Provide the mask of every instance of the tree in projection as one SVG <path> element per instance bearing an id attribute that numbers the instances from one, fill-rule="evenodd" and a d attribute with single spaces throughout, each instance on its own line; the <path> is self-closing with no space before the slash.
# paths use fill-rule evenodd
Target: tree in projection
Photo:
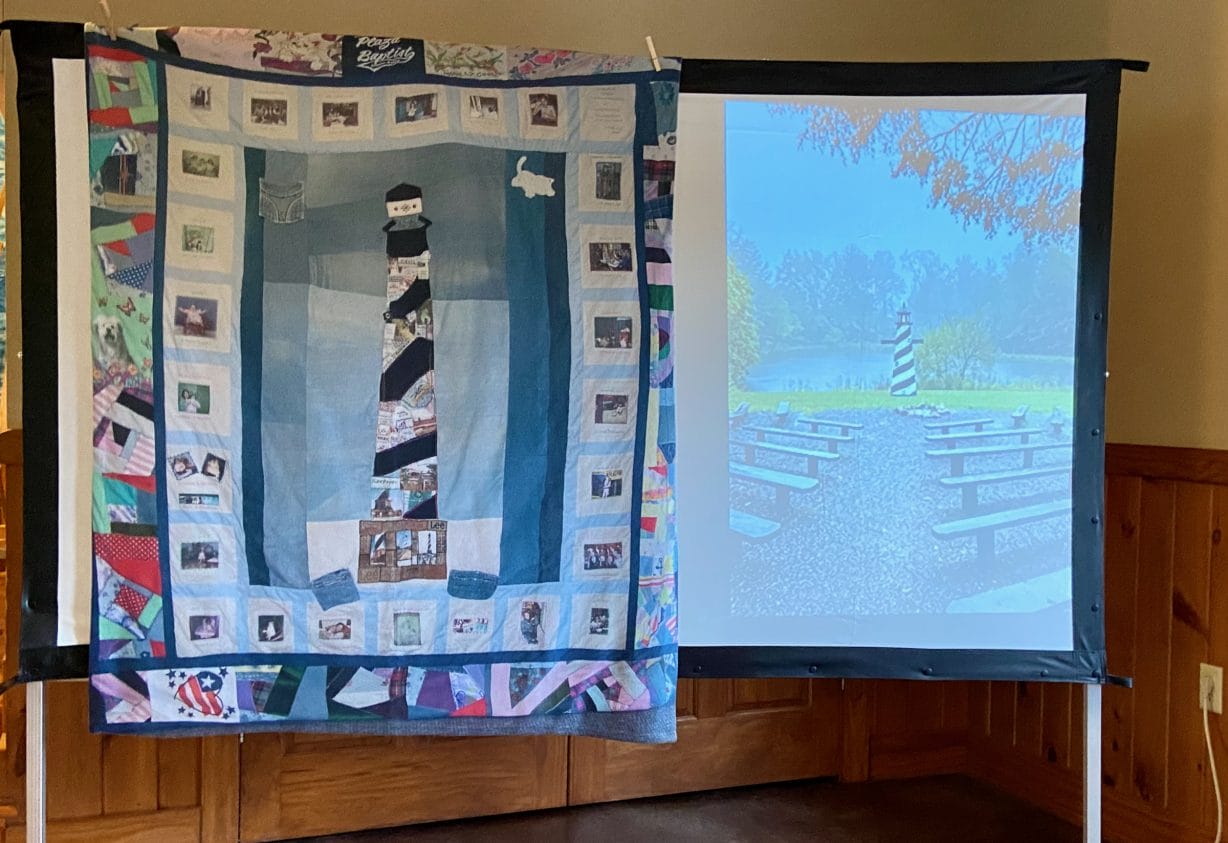
<path id="1" fill-rule="evenodd" d="M 762 348 L 769 351 L 793 349 L 825 343 L 854 342 L 876 342 L 884 320 L 891 321 L 899 303 L 907 294 L 907 287 L 892 255 L 884 250 L 868 254 L 853 245 L 828 254 L 819 250 L 786 251 L 775 272 L 770 281 L 748 273 L 754 293 L 754 307 L 758 322 Z M 743 243 L 738 253 L 752 254 Z M 744 265 L 735 257 L 739 270 Z"/>
<path id="2" fill-rule="evenodd" d="M 776 279 L 776 274 L 763 256 L 757 244 L 736 225 L 731 225 L 728 234 L 727 255 L 748 280 L 751 296 L 751 316 L 757 329 L 758 345 L 761 354 L 791 349 L 804 343 L 805 332 L 800 318 Z"/>
<path id="3" fill-rule="evenodd" d="M 895 313 L 906 292 L 903 280 L 897 272 L 895 257 L 889 252 L 881 250 L 868 254 L 855 246 L 849 246 L 834 256 L 833 274 L 836 280 L 832 286 L 834 295 L 833 306 L 846 341 L 862 343 L 871 342 L 877 344 L 883 326 L 894 324 Z"/>
<path id="4" fill-rule="evenodd" d="M 945 321 L 936 329 L 928 333 L 923 344 L 916 347 L 919 378 L 923 387 L 942 389 L 968 389 L 983 385 L 983 381 L 992 368 L 996 351 L 992 335 L 983 321 L 972 318 L 961 318 Z"/>
<path id="5" fill-rule="evenodd" d="M 727 262 L 728 306 L 729 333 L 728 338 L 729 382 L 731 387 L 744 388 L 747 372 L 759 361 L 759 345 L 758 326 L 754 317 L 753 297 L 750 279 L 738 267 L 731 257 Z"/>
<path id="6" fill-rule="evenodd" d="M 764 329 L 772 334 L 782 348 L 839 340 L 841 334 L 831 320 L 834 314 L 832 288 L 832 257 L 816 250 L 796 251 L 790 250 L 783 256 L 776 274 L 776 286 L 788 317 L 769 320 L 765 302 Z"/>
<path id="7" fill-rule="evenodd" d="M 945 206 L 967 226 L 978 226 L 990 237 L 1000 231 L 1021 235 L 1026 243 L 1072 245 L 1078 234 L 1084 119 L 1080 116 L 942 111 L 925 109 L 817 105 L 776 107 L 777 113 L 801 113 L 807 122 L 798 140 L 855 164 L 868 155 L 891 159 L 894 176 L 915 178 L 929 188 L 931 206 Z"/>
<path id="8" fill-rule="evenodd" d="M 1077 254 L 1074 250 L 1044 249 L 1029 249 L 1020 246 L 1003 263 L 995 297 L 996 307 L 992 315 L 995 336 L 1002 351 L 1008 353 L 1072 356 L 1074 352 L 1076 327 L 1075 312 L 1071 305 L 1077 276 Z"/>

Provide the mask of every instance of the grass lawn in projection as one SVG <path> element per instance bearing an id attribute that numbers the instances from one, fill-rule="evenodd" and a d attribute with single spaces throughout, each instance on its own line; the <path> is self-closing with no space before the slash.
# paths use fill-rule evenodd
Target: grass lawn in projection
<path id="1" fill-rule="evenodd" d="M 742 528 L 732 587 L 734 615 L 843 615 L 1042 611 L 1069 601 L 1070 475 L 1079 207 L 1084 120 L 1082 114 L 953 111 L 850 99 L 837 105 L 785 105 L 736 100 L 726 104 L 730 506 Z"/>

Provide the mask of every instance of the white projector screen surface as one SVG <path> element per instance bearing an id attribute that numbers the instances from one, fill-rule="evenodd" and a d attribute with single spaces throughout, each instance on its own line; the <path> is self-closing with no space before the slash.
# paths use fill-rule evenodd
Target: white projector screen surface
<path id="1" fill-rule="evenodd" d="M 58 538 L 57 623 L 56 644 L 60 646 L 87 645 L 90 637 L 92 584 L 89 568 L 80 563 L 92 555 L 91 481 L 93 414 L 91 371 L 91 328 L 89 308 L 79 306 L 78 292 L 82 279 L 90 276 L 88 183 L 82 176 L 88 169 L 85 61 L 78 59 L 53 59 L 56 170 L 57 262 L 57 297 L 58 451 L 59 529 Z"/>
<path id="2" fill-rule="evenodd" d="M 681 645 L 691 647 L 750 646 L 863 647 L 1065 651 L 1072 649 L 1071 452 L 1085 95 L 924 97 L 748 96 L 685 93 L 680 97 L 675 221 L 677 474 Z"/>

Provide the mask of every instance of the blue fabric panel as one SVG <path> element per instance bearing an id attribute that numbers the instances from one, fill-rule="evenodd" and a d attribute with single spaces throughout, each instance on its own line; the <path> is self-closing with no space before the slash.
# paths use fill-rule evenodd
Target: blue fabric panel
<path id="1" fill-rule="evenodd" d="M 509 320 L 514 329 L 510 336 L 508 385 L 505 399 L 508 410 L 507 441 L 504 472 L 503 525 L 499 578 L 502 585 L 539 582 L 541 536 L 538 515 L 546 484 L 547 418 L 550 385 L 543 364 L 551 342 L 547 312 L 541 305 L 545 298 L 544 213 L 547 197 L 528 198 L 523 191 L 510 187 L 505 194 L 507 253 L 506 271 Z M 542 153 L 528 153 L 523 169 L 540 174 L 546 156 Z M 510 182 L 516 175 L 519 155 L 513 151 L 506 154 L 506 180 Z"/>
<path id="2" fill-rule="evenodd" d="M 266 284 L 264 318 L 267 336 L 264 346 L 263 447 L 266 501 L 275 503 L 264 508 L 265 559 L 273 584 L 302 588 L 308 586 L 305 522 L 358 519 L 370 512 L 369 488 L 377 406 L 375 394 L 355 373 L 364 371 L 374 378 L 379 369 L 384 298 L 319 288 L 316 284 Z"/>
<path id="3" fill-rule="evenodd" d="M 360 376 L 380 371 L 383 320 L 386 298 L 327 290 L 311 286 L 308 295 L 308 319 L 310 327 L 307 346 L 305 451 L 307 462 L 307 521 L 349 520 L 369 515 L 371 502 L 370 481 L 378 404 L 372 382 Z"/>
<path id="4" fill-rule="evenodd" d="M 570 408 L 571 324 L 566 215 L 566 156 L 557 154 L 546 154 L 542 172 L 554 181 L 555 197 L 545 199 L 545 297 L 549 344 L 546 372 L 550 389 L 547 407 L 545 481 L 540 513 L 539 582 L 559 581 L 561 560 L 559 550 L 562 541 L 569 412 Z"/>
<path id="5" fill-rule="evenodd" d="M 507 433 L 508 348 L 510 328 L 508 302 L 495 300 L 432 300 L 436 357 L 435 383 L 438 426 L 438 514 L 442 520 L 466 520 L 497 517 L 503 514 L 504 456 Z"/>
<path id="6" fill-rule="evenodd" d="M 267 335 L 263 344 L 262 373 L 264 388 L 260 405 L 260 425 L 246 435 L 260 437 L 264 482 L 260 498 L 275 504 L 264 508 L 263 522 L 264 543 L 262 557 L 272 585 L 302 588 L 308 587 L 306 534 L 302 525 L 309 491 L 308 456 L 301 444 L 306 415 L 306 399 L 303 387 L 307 371 L 306 354 L 309 319 L 305 284 L 267 284 L 264 288 L 263 325 Z"/>
<path id="7" fill-rule="evenodd" d="M 306 667 L 288 716 L 292 720 L 327 720 L 328 714 L 326 693 L 328 668 L 323 666 Z"/>
<path id="8" fill-rule="evenodd" d="M 262 149 L 244 148 L 244 163 L 246 178 L 245 232 L 242 291 L 240 301 L 240 353 L 242 369 L 242 411 L 243 513 L 245 548 L 250 584 L 270 585 L 270 575 L 265 558 L 263 537 L 264 495 L 261 412 L 262 398 L 262 338 L 264 225 L 259 213 L 259 179 L 264 174 L 265 154 Z M 160 464 L 166 455 L 159 453 Z"/>
<path id="9" fill-rule="evenodd" d="M 137 522 L 143 524 L 156 523 L 157 505 L 157 500 L 156 495 L 145 492 L 137 492 L 135 496 L 135 503 L 137 514 Z"/>

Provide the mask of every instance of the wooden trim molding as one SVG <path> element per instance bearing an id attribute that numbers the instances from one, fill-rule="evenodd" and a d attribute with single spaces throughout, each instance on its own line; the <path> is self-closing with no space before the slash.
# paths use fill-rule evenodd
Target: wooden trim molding
<path id="1" fill-rule="evenodd" d="M 1106 474 L 1135 476 L 1148 478 L 1195 482 L 1219 485 L 1228 485 L 1228 450 L 1113 443 L 1106 443 Z"/>
<path id="2" fill-rule="evenodd" d="M 210 839 L 201 836 L 201 812 L 199 807 L 193 807 L 54 820 L 48 822 L 47 839 L 61 843 L 90 843 L 101 840 L 122 840 L 128 843 L 164 843 L 169 840 L 189 841 Z M 8 831 L 7 843 L 25 843 L 27 827 L 23 824 L 11 827 Z M 233 837 L 213 837 L 218 841 L 238 839 Z"/>

